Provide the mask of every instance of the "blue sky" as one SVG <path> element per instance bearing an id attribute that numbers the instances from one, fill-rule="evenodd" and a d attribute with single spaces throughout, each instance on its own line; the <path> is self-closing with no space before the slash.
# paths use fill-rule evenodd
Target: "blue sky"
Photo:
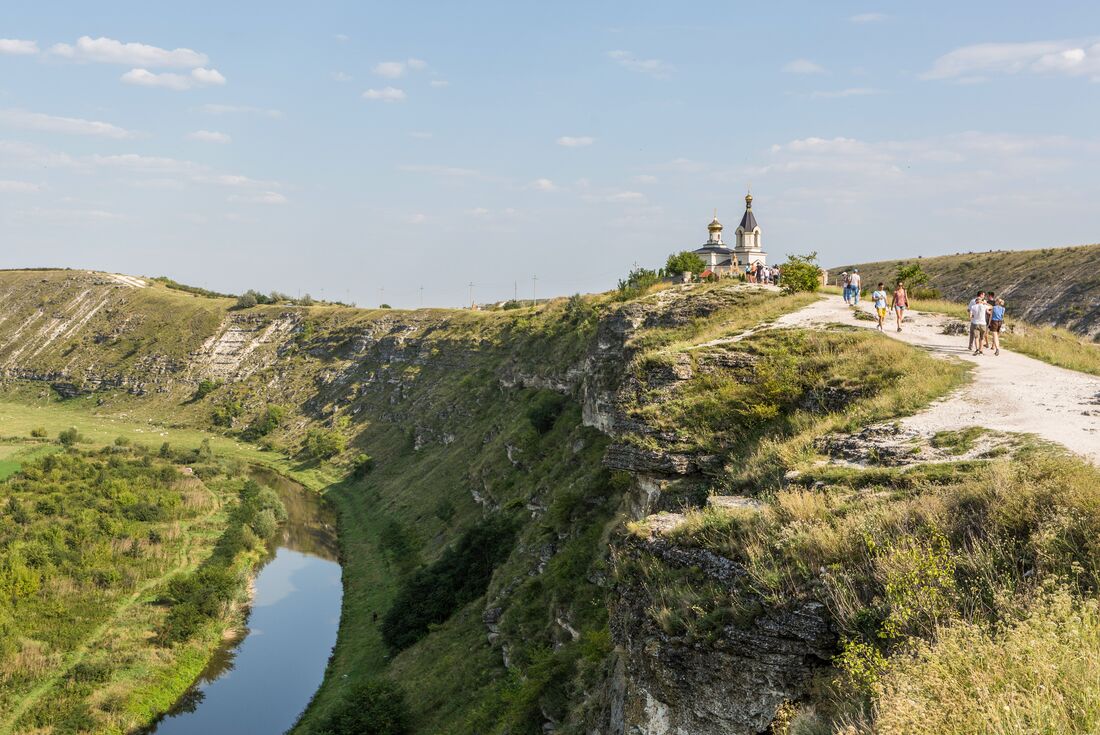
<path id="1" fill-rule="evenodd" d="M 460 305 L 472 281 L 478 301 L 530 295 L 535 274 L 539 296 L 607 289 L 634 264 L 658 267 L 669 252 L 701 245 L 712 210 L 735 226 L 750 182 L 769 257 L 816 250 L 825 265 L 875 258 L 1076 244 L 1100 240 L 1100 133 L 1100 4 L 1074 2 L 772 3 L 224 3 L 10 3 L 0 21 L 0 267 L 67 266 L 156 275 L 236 293 L 249 287 L 374 304 L 424 305 Z"/>

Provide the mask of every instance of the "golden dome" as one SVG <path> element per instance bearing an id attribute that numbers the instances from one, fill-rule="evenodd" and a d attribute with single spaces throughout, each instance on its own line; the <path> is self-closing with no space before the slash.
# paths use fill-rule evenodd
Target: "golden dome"
<path id="1" fill-rule="evenodd" d="M 708 224 L 708 230 L 712 232 L 720 232 L 723 228 L 723 226 L 716 217 Z"/>
<path id="2" fill-rule="evenodd" d="M 753 198 L 750 192 L 745 196 L 746 208 L 751 208 L 752 200 Z"/>

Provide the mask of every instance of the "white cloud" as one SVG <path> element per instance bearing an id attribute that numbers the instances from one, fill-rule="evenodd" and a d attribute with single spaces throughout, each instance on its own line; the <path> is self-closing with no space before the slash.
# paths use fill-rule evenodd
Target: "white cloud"
<path id="1" fill-rule="evenodd" d="M 198 130 L 188 133 L 185 137 L 189 140 L 222 144 L 227 144 L 231 142 L 231 136 L 222 132 L 203 130 Z"/>
<path id="2" fill-rule="evenodd" d="M 399 166 L 398 170 L 405 172 L 418 173 L 427 173 L 432 175 L 453 178 L 475 178 L 483 175 L 479 170 L 465 168 L 427 164 L 409 164 Z"/>
<path id="3" fill-rule="evenodd" d="M 658 183 L 659 179 L 655 175 L 641 174 L 632 177 L 632 182 L 639 184 L 650 185 Z"/>
<path id="4" fill-rule="evenodd" d="M 211 104 L 205 104 L 200 108 L 204 113 L 216 115 L 235 114 L 252 114 L 275 118 L 280 118 L 285 115 L 282 111 L 274 109 L 267 109 L 253 106 L 243 105 Z"/>
<path id="5" fill-rule="evenodd" d="M 166 157 L 145 156 L 138 154 L 129 153 L 125 154 L 106 155 L 94 154 L 88 159 L 93 165 L 120 168 L 135 171 L 167 173 L 194 173 L 203 169 L 200 165 L 191 161 Z"/>
<path id="6" fill-rule="evenodd" d="M 35 193 L 41 191 L 44 187 L 40 184 L 30 182 L 14 180 L 4 180 L 0 179 L 0 193 Z"/>
<path id="7" fill-rule="evenodd" d="M 551 179 L 545 178 L 538 178 L 530 183 L 527 188 L 533 189 L 538 191 L 547 192 L 554 192 L 559 190 L 559 188 Z"/>
<path id="8" fill-rule="evenodd" d="M 15 109 L 0 110 L 0 124 L 16 128 L 46 132 L 104 137 L 115 139 L 128 139 L 136 137 L 133 132 L 109 123 L 78 118 L 63 117 L 31 112 Z"/>
<path id="9" fill-rule="evenodd" d="M 381 62 L 375 65 L 372 70 L 376 75 L 388 78 L 398 78 L 404 75 L 406 66 L 405 62 L 399 61 L 392 61 L 390 62 Z"/>
<path id="10" fill-rule="evenodd" d="M 162 73 L 154 73 L 142 68 L 135 68 L 121 76 L 121 81 L 128 84 L 139 86 L 165 88 L 180 91 L 184 91 L 198 86 L 223 85 L 227 82 L 224 76 L 214 69 L 197 68 L 192 70 L 188 75 L 168 72 Z"/>
<path id="11" fill-rule="evenodd" d="M 339 82 L 345 82 L 350 81 L 354 78 L 352 76 L 342 71 L 336 71 L 331 73 L 332 79 Z"/>
<path id="12" fill-rule="evenodd" d="M 407 95 L 403 90 L 389 86 L 381 89 L 372 88 L 363 92 L 362 96 L 364 99 L 388 102 L 395 102 L 405 100 Z"/>
<path id="13" fill-rule="evenodd" d="M 61 225 L 83 225 L 96 224 L 126 220 L 125 216 L 117 213 L 98 209 L 64 209 L 35 207 L 27 209 L 18 210 L 14 213 L 20 217 Z"/>
<path id="14" fill-rule="evenodd" d="M 796 59 L 789 62 L 782 67 L 783 72 L 798 74 L 820 74 L 825 72 L 824 68 L 818 64 L 808 59 Z"/>
<path id="15" fill-rule="evenodd" d="M 433 80 L 429 83 L 431 87 L 438 88 L 443 88 L 449 86 L 449 81 L 443 80 Z"/>
<path id="16" fill-rule="evenodd" d="M 583 147 L 592 145 L 596 140 L 590 136 L 562 136 L 557 139 L 557 144 L 566 147 Z"/>
<path id="17" fill-rule="evenodd" d="M 206 54 L 186 48 L 178 48 L 170 50 L 140 43 L 126 43 L 104 37 L 94 39 L 88 36 L 81 36 L 74 45 L 62 43 L 56 44 L 50 49 L 52 54 L 80 61 L 121 64 L 139 67 L 178 67 L 189 68 L 205 66 L 209 60 Z"/>
<path id="18" fill-rule="evenodd" d="M 606 200 L 610 202 L 636 202 L 643 201 L 647 198 L 643 193 L 634 191 L 619 191 L 607 196 Z"/>
<path id="19" fill-rule="evenodd" d="M 880 22 L 886 20 L 888 16 L 886 14 L 879 12 L 868 12 L 850 16 L 849 21 L 853 23 L 862 24 Z"/>
<path id="20" fill-rule="evenodd" d="M 265 191 L 254 194 L 240 195 L 231 195 L 228 199 L 229 202 L 275 205 L 280 205 L 288 203 L 288 199 L 283 194 L 273 191 Z"/>
<path id="21" fill-rule="evenodd" d="M 80 164 L 76 159 L 69 155 L 32 144 L 21 142 L 5 140 L 0 140 L 0 160 L 12 166 L 29 169 L 77 168 Z"/>
<path id="22" fill-rule="evenodd" d="M 38 53 L 39 49 L 37 43 L 32 40 L 6 39 L 0 39 L 0 54 L 11 55 L 33 55 Z"/>
<path id="23" fill-rule="evenodd" d="M 881 90 L 868 87 L 856 87 L 839 90 L 824 91 L 816 91 L 811 94 L 811 98 L 827 99 L 852 97 L 857 96 L 867 96 L 881 94 Z"/>
<path id="24" fill-rule="evenodd" d="M 1064 40 L 1014 43 L 985 43 L 961 47 L 939 57 L 928 71 L 920 76 L 924 79 L 953 79 L 960 82 L 981 80 L 988 74 L 1050 73 L 1071 76 L 1085 76 L 1100 82 L 1100 43 L 1093 39 L 1085 41 L 1068 39 Z"/>
<path id="25" fill-rule="evenodd" d="M 625 50 L 608 51 L 607 56 L 620 66 L 631 71 L 645 73 L 657 78 L 667 78 L 672 68 L 659 59 L 642 59 Z"/>
<path id="26" fill-rule="evenodd" d="M 415 58 L 410 58 L 407 60 L 407 64 L 410 69 L 417 70 L 421 70 L 427 68 L 427 62 L 423 60 Z"/>

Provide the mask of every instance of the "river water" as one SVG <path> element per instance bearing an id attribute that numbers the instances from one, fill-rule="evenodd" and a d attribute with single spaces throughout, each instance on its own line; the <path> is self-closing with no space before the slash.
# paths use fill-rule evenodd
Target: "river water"
<path id="1" fill-rule="evenodd" d="M 266 470 L 254 469 L 253 478 L 278 491 L 288 511 L 288 520 L 274 544 L 273 550 L 254 580 L 254 596 L 244 632 L 221 647 L 193 686 L 161 720 L 145 732 L 150 735 L 277 735 L 292 726 L 319 686 L 336 639 L 342 599 L 341 570 L 337 558 L 334 516 L 318 495 L 281 476 Z"/>

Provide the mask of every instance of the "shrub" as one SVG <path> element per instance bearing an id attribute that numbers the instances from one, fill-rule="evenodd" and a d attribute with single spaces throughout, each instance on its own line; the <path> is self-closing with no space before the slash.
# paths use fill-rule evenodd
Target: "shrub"
<path id="1" fill-rule="evenodd" d="M 335 712 L 327 717 L 318 729 L 318 735 L 405 735 L 411 731 L 411 715 L 402 691 L 395 683 L 382 679 L 374 679 L 357 683 L 350 688 Z"/>
<path id="2" fill-rule="evenodd" d="M 239 400 L 233 399 L 227 399 L 215 407 L 212 412 L 212 421 L 216 426 L 229 427 L 233 425 L 235 419 L 243 413 L 243 407 Z"/>
<path id="3" fill-rule="evenodd" d="M 199 383 L 192 397 L 192 400 L 201 400 L 222 385 L 220 382 L 208 379 L 202 379 Z"/>
<path id="4" fill-rule="evenodd" d="M 330 459 L 346 450 L 347 438 L 340 431 L 314 428 L 309 430 L 304 442 L 304 450 L 308 456 L 318 460 Z"/>
<path id="5" fill-rule="evenodd" d="M 664 269 L 666 276 L 676 277 L 685 272 L 689 272 L 693 274 L 698 274 L 706 269 L 706 265 L 702 258 L 690 251 L 685 250 L 678 253 L 669 255 Z"/>
<path id="6" fill-rule="evenodd" d="M 253 441 L 265 436 L 276 429 L 281 423 L 286 414 L 286 408 L 276 405 L 268 405 L 264 411 L 260 414 L 244 433 L 244 438 Z"/>
<path id="7" fill-rule="evenodd" d="M 129 437 L 123 435 L 119 435 L 114 441 L 114 445 L 118 447 L 128 447 L 133 443 Z"/>
<path id="8" fill-rule="evenodd" d="M 381 309 L 392 309 L 391 305 L 387 303 L 383 303 L 378 307 Z"/>
<path id="9" fill-rule="evenodd" d="M 252 290 L 248 290 L 237 298 L 235 309 L 246 309 L 254 307 L 259 303 L 259 298 L 257 293 Z"/>
<path id="10" fill-rule="evenodd" d="M 508 519 L 497 517 L 485 520 L 467 531 L 455 545 L 445 550 L 437 561 L 413 573 L 398 590 L 391 607 L 383 618 L 381 629 L 383 640 L 392 652 L 397 652 L 415 643 L 428 633 L 431 625 L 444 622 L 459 608 L 485 593 L 495 567 L 506 558 L 511 549 L 515 533 L 514 524 Z"/>
<path id="11" fill-rule="evenodd" d="M 899 265 L 895 275 L 895 282 L 900 281 L 904 283 L 907 288 L 915 288 L 928 285 L 930 279 L 918 263 L 912 263 Z"/>
<path id="12" fill-rule="evenodd" d="M 786 293 L 807 292 L 816 292 L 821 284 L 822 271 L 818 265 L 816 251 L 803 256 L 790 255 L 785 263 L 781 266 L 781 282 Z"/>
<path id="13" fill-rule="evenodd" d="M 547 391 L 539 393 L 528 410 L 527 416 L 532 425 L 539 434 L 545 434 L 551 430 L 564 408 L 566 400 L 564 396 Z"/>
<path id="14" fill-rule="evenodd" d="M 618 299 L 627 300 L 642 295 L 650 288 L 659 282 L 659 277 L 655 271 L 643 268 L 636 268 L 630 272 L 625 280 L 620 280 L 618 284 Z"/>
<path id="15" fill-rule="evenodd" d="M 71 428 L 61 431 L 58 435 L 58 439 L 61 444 L 65 446 L 71 446 L 84 440 L 77 427 L 69 427 Z"/>
<path id="16" fill-rule="evenodd" d="M 48 436 L 48 433 L 46 427 L 35 427 L 30 432 L 30 436 L 36 438 L 44 438 Z"/>
<path id="17" fill-rule="evenodd" d="M 369 455 L 361 452 L 355 459 L 353 473 L 356 478 L 362 478 L 369 474 L 373 468 L 374 462 L 373 458 Z"/>

